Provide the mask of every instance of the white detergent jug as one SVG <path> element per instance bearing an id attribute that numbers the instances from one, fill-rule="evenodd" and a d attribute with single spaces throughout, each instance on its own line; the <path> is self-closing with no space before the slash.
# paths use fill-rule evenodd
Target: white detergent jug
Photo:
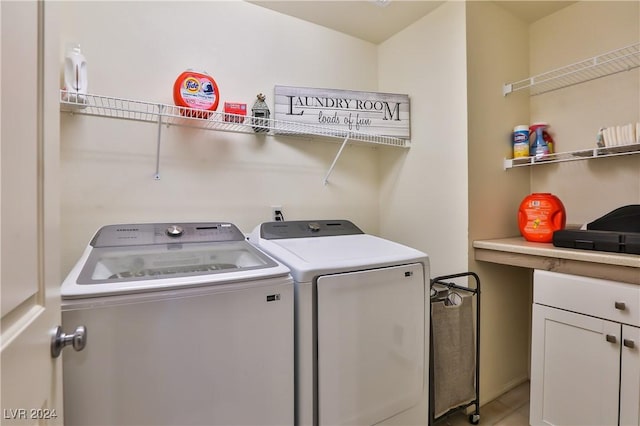
<path id="1" fill-rule="evenodd" d="M 64 89 L 66 92 L 64 95 L 64 100 L 70 102 L 82 104 L 86 104 L 87 100 L 87 92 L 88 84 L 86 59 L 81 52 L 79 44 L 68 49 L 65 56 L 64 75 Z"/>

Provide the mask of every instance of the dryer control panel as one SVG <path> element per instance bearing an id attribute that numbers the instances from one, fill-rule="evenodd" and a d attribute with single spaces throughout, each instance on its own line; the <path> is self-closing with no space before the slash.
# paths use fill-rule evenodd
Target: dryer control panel
<path id="1" fill-rule="evenodd" d="M 264 239 L 268 240 L 297 238 L 322 237 L 363 234 L 365 233 L 349 220 L 312 220 L 310 221 L 282 221 L 262 223 L 260 231 L 260 236 Z"/>

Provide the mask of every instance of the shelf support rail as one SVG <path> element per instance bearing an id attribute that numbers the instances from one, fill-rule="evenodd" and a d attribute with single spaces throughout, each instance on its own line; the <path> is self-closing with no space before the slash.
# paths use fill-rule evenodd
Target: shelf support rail
<path id="1" fill-rule="evenodd" d="M 327 173 L 324 178 L 323 183 L 326 186 L 328 183 L 329 176 L 330 176 L 332 172 L 348 141 L 350 137 L 350 133 L 347 133 L 346 137 L 342 143 L 340 148 L 331 165 Z"/>
<path id="2" fill-rule="evenodd" d="M 161 135 L 162 125 L 162 119 L 164 111 L 164 105 L 160 104 L 158 106 L 157 133 L 157 141 L 156 164 L 156 169 L 154 177 L 155 180 L 160 180 L 159 168 L 160 158 Z"/>

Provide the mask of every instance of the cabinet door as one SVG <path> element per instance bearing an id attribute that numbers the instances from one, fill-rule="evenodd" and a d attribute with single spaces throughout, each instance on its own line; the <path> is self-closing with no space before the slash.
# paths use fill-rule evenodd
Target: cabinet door
<path id="1" fill-rule="evenodd" d="M 531 425 L 618 425 L 621 324 L 536 304 L 533 306 L 530 419 Z"/>
<path id="2" fill-rule="evenodd" d="M 620 426 L 640 425 L 640 328 L 623 325 L 622 330 L 621 374 L 620 399 Z"/>

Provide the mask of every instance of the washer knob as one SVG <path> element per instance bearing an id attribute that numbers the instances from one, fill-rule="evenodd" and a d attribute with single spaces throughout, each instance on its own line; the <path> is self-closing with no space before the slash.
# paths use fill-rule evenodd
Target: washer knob
<path id="1" fill-rule="evenodd" d="M 172 225 L 167 228 L 166 233 L 168 236 L 173 237 L 178 237 L 182 235 L 184 230 L 181 226 L 177 225 Z"/>
<path id="2" fill-rule="evenodd" d="M 308 224 L 308 228 L 313 232 L 319 232 L 320 230 L 320 225 L 316 222 L 312 222 Z"/>

